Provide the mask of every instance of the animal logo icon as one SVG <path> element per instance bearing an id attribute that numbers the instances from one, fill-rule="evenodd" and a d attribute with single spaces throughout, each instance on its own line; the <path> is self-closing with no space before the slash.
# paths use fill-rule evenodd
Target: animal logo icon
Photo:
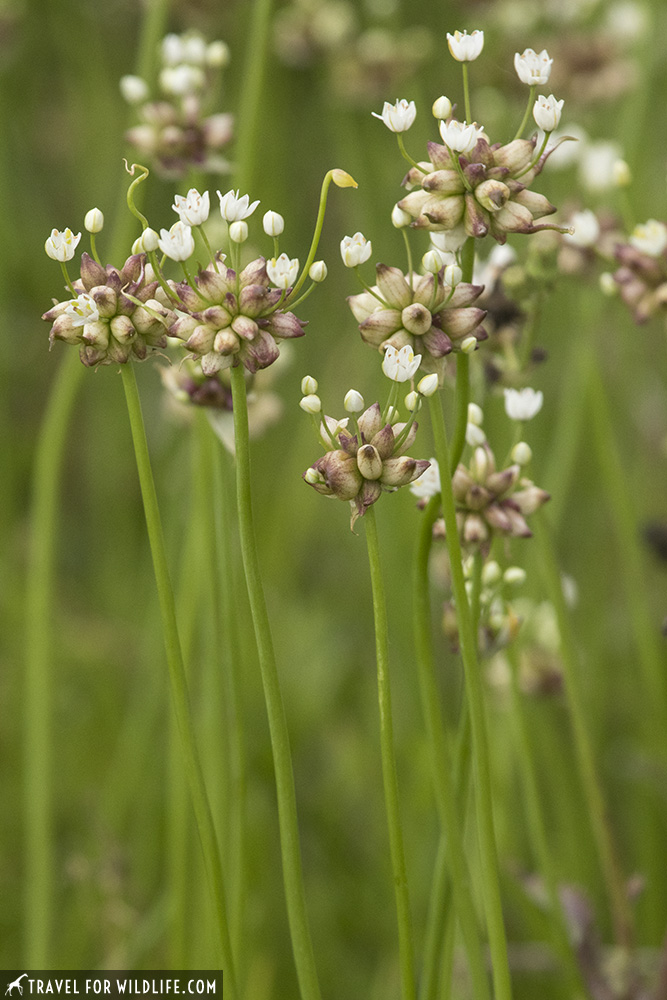
<path id="1" fill-rule="evenodd" d="M 14 989 L 18 989 L 19 992 L 22 996 L 23 992 L 23 988 L 20 981 L 25 977 L 27 977 L 28 973 L 24 973 L 15 980 L 8 985 L 5 994 L 11 996 Z"/>

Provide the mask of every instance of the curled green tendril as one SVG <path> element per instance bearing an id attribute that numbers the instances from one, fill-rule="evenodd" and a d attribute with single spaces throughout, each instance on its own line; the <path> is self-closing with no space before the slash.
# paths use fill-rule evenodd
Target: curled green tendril
<path id="1" fill-rule="evenodd" d="M 130 166 L 124 158 L 125 168 L 130 176 L 134 176 L 136 168 L 142 172 L 129 186 L 126 197 L 128 206 L 131 212 L 141 223 L 144 230 L 150 227 L 147 218 L 139 211 L 134 202 L 134 191 L 137 186 L 149 176 L 149 169 L 142 165 L 134 163 Z"/>

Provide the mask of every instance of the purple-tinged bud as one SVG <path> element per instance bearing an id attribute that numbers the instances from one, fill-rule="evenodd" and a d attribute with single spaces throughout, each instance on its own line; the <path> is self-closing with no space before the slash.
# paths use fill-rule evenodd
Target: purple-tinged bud
<path id="1" fill-rule="evenodd" d="M 233 319 L 231 326 L 232 330 L 240 337 L 246 340 L 253 340 L 257 335 L 259 328 L 256 322 L 247 316 L 239 315 Z"/>
<path id="2" fill-rule="evenodd" d="M 239 350 L 239 340 L 230 327 L 219 331 L 215 336 L 213 343 L 213 349 L 218 353 L 225 355 L 229 355 L 235 353 Z"/>
<path id="3" fill-rule="evenodd" d="M 416 302 L 407 306 L 402 310 L 401 321 L 404 328 L 410 333 L 416 336 L 422 335 L 430 329 L 432 324 L 432 316 L 429 310 L 420 303 Z"/>
<path id="4" fill-rule="evenodd" d="M 507 185 L 498 180 L 487 180 L 479 184 L 475 190 L 475 197 L 480 204 L 489 211 L 495 212 L 504 206 L 510 197 L 510 190 Z"/>
<path id="5" fill-rule="evenodd" d="M 112 318 L 109 325 L 111 333 L 115 340 L 121 343 L 130 343 L 136 336 L 136 330 L 131 320 L 126 316 L 120 315 Z"/>
<path id="6" fill-rule="evenodd" d="M 323 474 L 326 484 L 333 494 L 343 500 L 352 500 L 358 493 L 362 485 L 363 479 L 357 465 L 356 459 L 342 450 L 336 450 L 327 453 L 312 466 Z"/>
<path id="7" fill-rule="evenodd" d="M 382 429 L 383 425 L 382 417 L 379 403 L 376 402 L 364 411 L 358 419 L 358 427 L 364 441 L 368 442 Z"/>
<path id="8" fill-rule="evenodd" d="M 84 252 L 81 258 L 81 279 L 85 290 L 90 293 L 95 286 L 102 286 L 106 284 L 107 278 L 106 270 L 99 264 L 88 254 Z"/>
<path id="9" fill-rule="evenodd" d="M 484 541 L 488 538 L 488 529 L 482 518 L 476 514 L 470 514 L 465 518 L 463 535 L 465 542 L 471 544 L 477 544 Z"/>
<path id="10" fill-rule="evenodd" d="M 392 458 L 385 461 L 380 479 L 383 485 L 394 487 L 400 487 L 412 482 L 425 472 L 431 464 L 425 460 L 417 460 L 405 456 Z"/>
<path id="11" fill-rule="evenodd" d="M 115 291 L 110 287 L 106 285 L 93 287 L 90 291 L 91 297 L 94 301 L 100 317 L 108 319 L 116 315 L 118 308 L 118 297 Z"/>
<path id="12" fill-rule="evenodd" d="M 506 167 L 512 176 L 520 173 L 527 168 L 532 161 L 535 145 L 533 141 L 517 139 L 493 151 L 496 166 Z"/>
<path id="13" fill-rule="evenodd" d="M 197 325 L 186 342 L 186 346 L 189 350 L 198 355 L 208 354 L 212 351 L 215 337 L 215 332 L 210 326 L 204 325 Z"/>

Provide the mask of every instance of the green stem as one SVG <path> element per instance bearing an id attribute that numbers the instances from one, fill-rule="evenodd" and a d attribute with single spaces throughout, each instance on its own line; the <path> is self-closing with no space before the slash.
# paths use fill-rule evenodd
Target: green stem
<path id="1" fill-rule="evenodd" d="M 60 264 L 63 275 L 65 279 L 66 284 L 73 297 L 77 299 L 78 294 L 74 287 L 69 275 L 66 264 L 65 262 L 61 261 Z"/>
<path id="2" fill-rule="evenodd" d="M 366 536 L 372 589 L 376 650 L 381 752 L 383 781 L 398 924 L 399 952 L 403 1000 L 416 1000 L 412 926 L 398 796 L 398 789 L 394 751 L 388 648 L 387 612 L 383 578 L 380 563 L 378 538 L 374 511 L 371 506 L 365 514 Z"/>
<path id="3" fill-rule="evenodd" d="M 451 473 L 453 474 L 460 461 L 464 449 L 468 417 L 468 408 L 470 400 L 470 356 L 459 351 L 456 361 L 456 421 L 451 450 Z M 461 251 L 460 261 L 462 272 L 462 282 L 471 283 L 473 278 L 475 251 L 475 239 L 470 237 L 465 242 Z"/>
<path id="4" fill-rule="evenodd" d="M 437 1000 L 439 975 L 442 962 L 443 944 L 448 924 L 455 920 L 449 892 L 448 841 L 445 831 L 440 834 L 432 881 L 424 939 L 422 966 L 419 985 L 419 1000 Z M 445 996 L 449 998 L 449 988 Z"/>
<path id="5" fill-rule="evenodd" d="M 429 172 L 422 167 L 421 167 L 417 161 L 412 158 L 406 149 L 403 138 L 401 133 L 395 133 L 397 138 L 399 149 L 403 157 L 411 166 L 415 168 L 423 174 L 425 175 Z"/>
<path id="6" fill-rule="evenodd" d="M 236 120 L 238 125 L 235 149 L 236 168 L 235 173 L 236 183 L 248 190 L 252 189 L 254 161 L 257 145 L 258 123 L 265 69 L 270 63 L 268 56 L 268 46 L 271 20 L 272 0 L 255 0 L 247 36 L 248 41 L 244 64 L 244 71 L 241 77 L 243 81 Z"/>
<path id="7" fill-rule="evenodd" d="M 455 904 L 465 948 L 468 955 L 473 991 L 476 1000 L 490 998 L 489 986 L 469 882 L 468 868 L 463 847 L 463 838 L 453 781 L 454 771 L 442 717 L 431 639 L 432 630 L 428 575 L 429 559 L 432 542 L 432 527 L 439 511 L 439 496 L 431 499 L 422 518 L 413 570 L 413 609 L 414 637 L 422 704 L 429 744 L 441 830 L 448 836 L 447 854 Z"/>
<path id="8" fill-rule="evenodd" d="M 252 511 L 249 441 L 246 389 L 243 367 L 239 365 L 230 369 L 232 390 L 237 470 L 237 504 L 242 555 L 262 677 L 273 754 L 286 901 L 296 969 L 303 1000 L 320 1000 L 320 991 L 306 909 L 299 838 L 295 791 L 288 731 L 258 560 Z"/>
<path id="9" fill-rule="evenodd" d="M 580 995 L 584 989 L 579 969 L 571 946 L 567 924 L 558 891 L 558 878 L 549 843 L 540 800 L 539 785 L 535 763 L 536 759 L 531 739 L 528 720 L 523 697 L 519 685 L 519 660 L 515 642 L 508 647 L 508 657 L 510 665 L 510 691 L 512 711 L 516 732 L 518 761 L 523 785 L 528 832 L 538 866 L 544 881 L 549 900 L 552 918 L 549 923 L 555 946 L 564 961 L 569 984 L 569 994 L 574 997 Z"/>
<path id="10" fill-rule="evenodd" d="M 471 124 L 473 120 L 472 118 L 470 97 L 469 88 L 469 78 L 468 63 L 464 60 L 461 64 L 462 68 L 465 114 L 467 123 Z"/>
<path id="11" fill-rule="evenodd" d="M 535 99 L 536 85 L 532 84 L 530 88 L 528 100 L 524 115 L 518 130 L 514 138 L 514 142 L 521 137 L 528 122 Z"/>
<path id="12" fill-rule="evenodd" d="M 591 824 L 608 893 L 616 942 L 623 948 L 629 948 L 632 940 L 632 919 L 622 873 L 597 772 L 590 736 L 587 728 L 581 679 L 582 673 L 563 590 L 554 546 L 547 522 L 541 512 L 534 518 L 542 568 L 551 600 L 556 612 L 561 640 L 561 650 L 566 692 L 574 737 L 574 746 L 581 779 L 590 813 Z"/>
<path id="13" fill-rule="evenodd" d="M 476 636 L 466 592 L 461 550 L 451 478 L 446 472 L 450 467 L 450 455 L 440 397 L 437 393 L 429 399 L 437 457 L 441 471 L 442 505 L 451 570 L 453 595 L 456 604 L 461 652 L 464 668 L 467 697 L 472 732 L 475 785 L 475 800 L 482 869 L 483 892 L 491 955 L 496 1000 L 510 1000 L 512 993 L 507 953 L 507 944 L 501 903 L 499 870 L 496 850 L 489 755 L 481 670 L 478 659 Z"/>
<path id="14" fill-rule="evenodd" d="M 201 842 L 203 856 L 218 923 L 219 941 L 225 975 L 226 987 L 233 999 L 237 997 L 236 978 L 229 934 L 223 876 L 214 826 L 197 749 L 176 617 L 174 598 L 165 551 L 161 522 L 134 370 L 132 364 L 124 364 L 121 369 L 130 423 L 159 600 L 174 708 L 181 740 L 182 751 Z"/>
<path id="15" fill-rule="evenodd" d="M 326 210 L 329 187 L 338 171 L 330 170 L 325 176 L 322 183 L 317 218 L 309 252 L 301 273 L 294 287 L 285 301 L 285 305 L 293 301 L 308 277 L 310 268 L 315 259 L 323 227 Z M 352 182 L 351 186 L 356 186 L 356 182 Z"/>
<path id="16" fill-rule="evenodd" d="M 407 227 L 403 227 L 401 231 L 406 251 L 407 263 L 407 272 L 409 279 L 410 287 L 413 288 L 414 280 L 413 261 L 411 248 L 407 231 Z M 437 282 L 434 277 L 434 289 L 437 288 Z"/>

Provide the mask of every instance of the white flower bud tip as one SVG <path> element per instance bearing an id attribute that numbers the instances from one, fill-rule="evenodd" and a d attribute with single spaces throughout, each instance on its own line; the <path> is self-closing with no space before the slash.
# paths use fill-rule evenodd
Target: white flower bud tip
<path id="1" fill-rule="evenodd" d="M 309 375 L 303 377 L 301 384 L 301 393 L 305 396 L 317 393 L 318 387 L 318 383 L 316 379 Z"/>
<path id="2" fill-rule="evenodd" d="M 470 446 L 475 448 L 483 445 L 486 440 L 485 434 L 481 427 L 473 423 L 468 423 L 466 429 L 466 441 Z"/>
<path id="3" fill-rule="evenodd" d="M 528 386 L 519 390 L 508 388 L 504 388 L 505 408 L 508 418 L 518 421 L 526 421 L 534 418 L 543 406 L 543 394 L 540 390 L 536 391 Z"/>
<path id="4" fill-rule="evenodd" d="M 274 211 L 267 211 L 263 217 L 263 227 L 265 234 L 271 237 L 276 237 L 282 234 L 284 230 L 284 218 L 278 213 Z"/>
<path id="5" fill-rule="evenodd" d="M 448 264 L 445 268 L 443 274 L 443 279 L 445 284 L 453 288 L 462 280 L 462 270 L 460 266 L 456 264 Z"/>
<path id="6" fill-rule="evenodd" d="M 626 187 L 630 185 L 632 181 L 632 176 L 630 168 L 626 161 L 618 159 L 613 163 L 612 170 L 612 178 L 613 182 L 616 187 Z"/>
<path id="7" fill-rule="evenodd" d="M 144 252 L 142 237 L 138 237 L 132 245 L 131 250 L 132 254 L 139 254 Z"/>
<path id="8" fill-rule="evenodd" d="M 511 452 L 512 461 L 522 467 L 529 464 L 532 459 L 532 450 L 526 442 L 520 440 L 513 448 Z"/>
<path id="9" fill-rule="evenodd" d="M 215 40 L 207 45 L 205 55 L 205 61 L 207 65 L 213 68 L 224 68 L 229 64 L 230 58 L 230 50 L 228 45 L 222 40 Z"/>
<path id="10" fill-rule="evenodd" d="M 412 125 L 416 116 L 416 107 L 414 101 L 404 100 L 397 100 L 394 105 L 384 102 L 383 110 L 380 114 L 372 112 L 373 116 L 381 120 L 392 131 L 396 133 L 407 131 Z"/>
<path id="11" fill-rule="evenodd" d="M 241 244 L 247 240 L 249 232 L 247 223 L 243 220 L 239 220 L 231 223 L 229 227 L 229 236 L 233 243 Z"/>
<path id="12" fill-rule="evenodd" d="M 480 30 L 474 30 L 469 36 L 467 31 L 461 32 L 457 30 L 453 34 L 447 33 L 448 46 L 451 54 L 457 61 L 464 62 L 468 62 L 477 59 L 483 49 L 484 41 L 484 32 Z"/>
<path id="13" fill-rule="evenodd" d="M 411 216 L 397 205 L 395 205 L 391 214 L 391 220 L 394 227 L 398 229 L 408 226 L 412 220 Z"/>
<path id="14" fill-rule="evenodd" d="M 311 467 L 306 471 L 304 475 L 304 479 L 308 484 L 312 485 L 321 483 L 323 480 L 322 474 L 317 470 Z"/>
<path id="15" fill-rule="evenodd" d="M 448 97 L 443 95 L 434 102 L 432 106 L 432 114 L 437 119 L 443 120 L 449 118 L 452 113 L 452 104 Z"/>
<path id="16" fill-rule="evenodd" d="M 93 208 L 86 213 L 84 220 L 85 229 L 89 232 L 95 234 L 101 231 L 104 225 L 104 214 L 97 208 Z"/>
<path id="17" fill-rule="evenodd" d="M 358 231 L 353 237 L 345 236 L 341 242 L 340 247 L 341 255 L 343 262 L 346 267 L 355 267 L 368 260 L 372 252 L 372 244 Z"/>
<path id="18" fill-rule="evenodd" d="M 436 274 L 438 273 L 443 264 L 443 259 L 440 253 L 437 249 L 431 249 L 424 254 L 422 258 L 422 266 L 427 273 Z"/>
<path id="19" fill-rule="evenodd" d="M 481 426 L 483 422 L 483 412 L 481 408 L 478 404 L 472 402 L 468 404 L 468 422 L 476 425 Z"/>
<path id="20" fill-rule="evenodd" d="M 121 94 L 125 101 L 130 104 L 137 104 L 141 103 L 147 99 L 149 92 L 148 85 L 144 79 L 135 75 L 126 75 L 121 78 L 119 83 Z"/>
<path id="21" fill-rule="evenodd" d="M 437 373 L 432 373 L 423 377 L 419 382 L 417 386 L 417 390 L 419 394 L 425 397 L 430 397 L 438 390 L 438 377 Z"/>
<path id="22" fill-rule="evenodd" d="M 300 400 L 300 406 L 304 412 L 311 414 L 318 414 L 321 410 L 321 401 L 318 395 L 313 393 L 305 396 Z"/>
<path id="23" fill-rule="evenodd" d="M 143 232 L 140 238 L 141 242 L 142 252 L 152 252 L 158 249 L 159 243 L 158 233 L 154 229 L 147 227 Z"/>
<path id="24" fill-rule="evenodd" d="M 460 345 L 460 349 L 463 353 L 467 354 L 471 354 L 476 350 L 477 344 L 477 339 L 473 336 L 469 336 L 462 340 Z"/>
<path id="25" fill-rule="evenodd" d="M 363 397 L 356 389 L 350 389 L 346 394 L 344 400 L 344 407 L 347 412 L 356 413 L 363 411 L 365 405 Z"/>
<path id="26" fill-rule="evenodd" d="M 492 586 L 498 582 L 501 579 L 502 573 L 500 566 L 495 560 L 491 560 L 482 567 L 482 583 L 486 586 Z"/>
<path id="27" fill-rule="evenodd" d="M 405 406 L 408 411 L 412 413 L 416 408 L 419 402 L 419 393 L 413 390 L 406 395 L 404 402 Z"/>
<path id="28" fill-rule="evenodd" d="M 309 270 L 309 278 L 316 283 L 320 283 L 326 279 L 328 272 L 326 263 L 322 260 L 314 261 Z"/>
<path id="29" fill-rule="evenodd" d="M 613 276 L 610 272 L 601 272 L 599 279 L 599 285 L 603 294 L 609 297 L 613 297 L 617 294 L 619 287 Z"/>

